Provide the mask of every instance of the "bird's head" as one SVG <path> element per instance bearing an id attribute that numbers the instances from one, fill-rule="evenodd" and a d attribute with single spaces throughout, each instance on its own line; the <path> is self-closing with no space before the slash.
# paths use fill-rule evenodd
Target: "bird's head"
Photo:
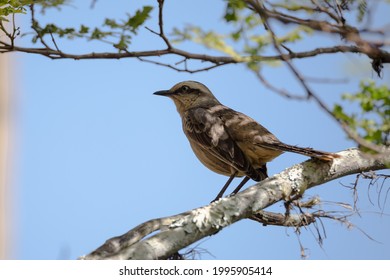
<path id="1" fill-rule="evenodd" d="M 207 107 L 216 105 L 220 103 L 206 86 L 201 83 L 194 81 L 185 81 L 174 85 L 171 89 L 158 91 L 154 93 L 155 95 L 166 96 L 171 98 L 174 102 L 176 106 L 179 113 L 181 113 L 189 109 L 196 107 Z"/>

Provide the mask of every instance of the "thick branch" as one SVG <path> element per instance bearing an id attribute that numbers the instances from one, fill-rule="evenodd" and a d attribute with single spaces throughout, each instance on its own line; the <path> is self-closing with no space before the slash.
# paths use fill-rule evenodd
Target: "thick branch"
<path id="1" fill-rule="evenodd" d="M 111 238 L 103 245 L 91 253 L 81 259 L 164 259 L 183 248 L 207 236 L 215 234 L 225 227 L 242 219 L 248 218 L 265 208 L 281 200 L 288 199 L 294 194 L 302 193 L 307 189 L 347 175 L 373 170 L 384 169 L 390 162 L 390 158 L 373 158 L 365 155 L 355 148 L 338 153 L 342 156 L 331 163 L 318 161 L 313 159 L 293 166 L 280 173 L 261 182 L 231 197 L 224 198 L 209 205 L 170 217 L 151 220 L 140 225 L 121 236 Z M 147 236 L 155 231 L 160 231 L 150 237 Z"/>

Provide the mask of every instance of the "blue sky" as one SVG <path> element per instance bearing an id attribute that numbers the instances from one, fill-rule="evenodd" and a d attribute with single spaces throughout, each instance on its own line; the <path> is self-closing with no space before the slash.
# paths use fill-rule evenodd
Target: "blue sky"
<path id="1" fill-rule="evenodd" d="M 75 61 L 71 60 L 52 60 L 38 55 L 12 54 L 14 60 L 13 79 L 15 92 L 14 103 L 14 186 L 12 259 L 74 259 L 95 249 L 108 238 L 119 235 L 149 219 L 172 215 L 207 204 L 216 194 L 227 179 L 208 170 L 194 156 L 182 131 L 179 117 L 171 101 L 151 94 L 157 90 L 166 89 L 182 80 L 197 80 L 207 85 L 221 102 L 256 119 L 286 143 L 314 147 L 321 150 L 338 151 L 354 146 L 345 136 L 335 122 L 326 116 L 315 103 L 292 101 L 281 97 L 264 88 L 253 74 L 240 65 L 232 65 L 197 74 L 179 73 L 163 67 L 140 62 L 136 59 Z M 360 184 L 358 206 L 362 213 L 351 218 L 356 227 L 349 229 L 334 221 L 323 220 L 327 237 L 322 246 L 317 245 L 315 228 L 301 229 L 299 240 L 292 229 L 268 226 L 264 227 L 252 221 L 241 221 L 225 229 L 217 235 L 205 239 L 196 245 L 210 252 L 201 255 L 201 259 L 300 259 L 299 241 L 304 246 L 310 259 L 390 259 L 390 222 L 388 201 L 383 211 L 376 204 L 378 188 L 374 186 L 368 190 L 366 184 Z M 359 78 L 375 78 L 375 74 L 366 65 L 370 62 L 363 57 L 350 54 L 321 57 L 295 63 L 303 73 L 315 77 L 348 78 L 349 83 L 313 84 L 315 91 L 329 104 L 339 100 L 340 93 L 357 90 Z M 119 17 L 138 8 L 145 3 L 156 6 L 155 1 L 116 1 L 116 7 L 109 1 L 98 1 L 94 10 L 89 9 L 90 1 L 76 1 L 71 5 L 59 11 L 49 11 L 42 17 L 42 22 L 58 21 L 64 23 L 99 25 L 104 17 Z M 190 22 L 223 31 L 223 1 L 167 1 L 165 17 L 166 31 Z M 307 192 L 307 196 L 320 195 L 325 202 L 324 209 L 333 204 L 329 201 L 353 203 L 353 193 L 344 186 L 354 182 L 354 175 L 317 187 Z M 264 73 L 276 85 L 298 92 L 303 92 L 287 69 L 267 67 Z M 133 50 L 157 49 L 165 46 L 144 28 L 134 40 Z M 80 53 L 111 48 L 94 43 L 60 40 L 58 45 L 67 51 Z M 307 159 L 299 155 L 285 154 L 268 164 L 269 174 L 275 174 L 294 164 Z M 147 26 L 156 29 L 156 8 Z M 379 83 L 389 83 L 389 68 L 385 67 L 384 78 Z M 379 23 L 389 11 L 388 7 L 380 12 Z M 271 208 L 276 211 L 283 211 L 281 204 Z M 360 68 L 358 74 L 346 70 Z M 20 22 L 25 25 L 30 24 L 21 17 Z M 190 51 L 200 48 L 188 45 Z M 362 231 L 370 235 L 375 241 L 368 238 Z"/>

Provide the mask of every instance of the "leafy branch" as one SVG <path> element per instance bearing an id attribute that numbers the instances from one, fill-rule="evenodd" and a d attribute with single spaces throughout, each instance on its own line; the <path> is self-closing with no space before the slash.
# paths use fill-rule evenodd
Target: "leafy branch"
<path id="1" fill-rule="evenodd" d="M 343 99 L 352 103 L 357 103 L 360 110 L 360 112 L 355 112 L 347 113 L 341 104 L 335 104 L 333 111 L 336 117 L 343 121 L 356 133 L 363 139 L 377 145 L 381 145 L 390 146 L 390 89 L 385 86 L 376 86 L 372 80 L 367 82 L 361 82 L 359 92 L 353 94 L 347 93 L 342 96 Z"/>
<path id="2" fill-rule="evenodd" d="M 384 120 L 383 128 L 385 140 L 379 144 L 377 140 L 380 133 L 378 129 L 373 129 L 372 121 L 360 120 L 360 127 L 367 132 L 366 136 L 360 137 L 352 116 L 349 116 L 338 107 L 333 109 L 327 106 L 311 88 L 310 80 L 302 74 L 293 62 L 297 60 L 338 53 L 347 53 L 362 54 L 370 58 L 372 68 L 380 77 L 384 63 L 390 63 L 390 53 L 384 48 L 390 44 L 386 39 L 384 29 L 372 29 L 370 25 L 371 9 L 375 4 L 360 0 L 338 1 L 322 1 L 312 0 L 302 3 L 294 1 L 227 0 L 223 18 L 230 30 L 224 34 L 205 30 L 195 25 L 174 28 L 171 34 L 167 35 L 164 23 L 164 0 L 157 0 L 157 25 L 153 28 L 146 26 L 156 8 L 149 6 L 143 6 L 132 13 L 127 13 L 124 19 L 105 18 L 101 27 L 93 27 L 83 24 L 77 27 L 61 27 L 53 22 L 42 26 L 36 11 L 43 13 L 48 9 L 58 9 L 69 4 L 69 0 L 0 0 L 0 30 L 4 35 L 0 36 L 0 53 L 19 52 L 38 54 L 53 59 L 112 59 L 135 58 L 141 61 L 163 66 L 181 72 L 195 73 L 209 70 L 229 64 L 243 64 L 258 77 L 259 81 L 269 89 L 285 97 L 302 100 L 313 100 L 343 128 L 347 135 L 361 145 L 378 152 L 388 151 L 388 132 L 386 114 L 376 115 Z M 306 94 L 292 93 L 269 82 L 263 72 L 266 65 L 285 65 L 296 79 L 300 83 Z M 79 54 L 71 53 L 59 47 L 58 41 L 65 39 L 70 40 L 83 39 L 90 41 L 98 41 L 109 45 L 114 51 L 83 53 Z M 142 27 L 161 40 L 162 47 L 143 50 L 134 50 L 129 48 Z M 338 39 L 338 43 L 328 46 L 318 44 L 311 48 L 298 51 L 294 49 L 299 42 L 310 42 L 313 34 L 326 34 Z M 179 47 L 181 42 L 190 42 L 204 46 L 207 51 L 201 53 L 188 51 Z M 27 31 L 18 26 L 15 20 L 15 16 L 29 16 L 31 20 L 31 29 Z M 22 36 L 31 36 L 31 44 L 19 45 L 17 40 Z M 372 40 L 369 35 L 379 35 L 383 40 Z M 165 61 L 173 56 L 177 58 L 175 63 Z M 369 98 L 376 98 L 372 94 Z M 286 28 L 276 28 L 282 26 Z"/>
<path id="3" fill-rule="evenodd" d="M 172 42 L 166 35 L 163 22 L 163 14 L 164 0 L 158 0 L 158 33 L 145 25 L 153 10 L 152 6 L 144 6 L 132 14 L 128 14 L 125 19 L 119 20 L 106 18 L 102 24 L 103 28 L 91 27 L 84 24 L 78 27 L 60 27 L 53 23 L 41 27 L 33 12 L 39 5 L 41 12 L 51 8 L 59 8 L 69 2 L 64 0 L 38 1 L 29 1 L 3 0 L 0 4 L 1 23 L 7 20 L 5 16 L 20 14 L 26 14 L 31 10 L 33 36 L 32 41 L 35 45 L 39 41 L 43 44 L 44 48 L 36 48 L 28 46 L 15 46 L 4 40 L 0 40 L 0 52 L 7 52 L 15 51 L 39 54 L 55 59 L 65 58 L 80 59 L 100 58 L 159 57 L 170 54 L 176 55 L 185 60 L 208 62 L 215 66 L 219 66 L 232 63 L 246 63 L 251 66 L 258 63 L 289 59 L 297 59 L 308 58 L 318 55 L 341 52 L 362 53 L 374 59 L 381 59 L 379 64 L 390 63 L 390 53 L 373 46 L 358 36 L 358 30 L 350 26 L 312 19 L 307 20 L 286 14 L 280 10 L 293 11 L 299 9 L 304 11 L 308 14 L 321 14 L 328 15 L 331 20 L 343 21 L 341 16 L 331 12 L 331 7 L 336 10 L 331 1 L 325 1 L 320 5 L 315 0 L 311 6 L 298 6 L 294 8 L 291 4 L 274 4 L 263 1 L 273 9 L 266 8 L 260 13 L 264 16 L 275 19 L 284 24 L 293 24 L 297 25 L 295 29 L 284 35 L 275 37 L 279 44 L 291 43 L 305 38 L 304 34 L 309 35 L 316 31 L 331 33 L 336 33 L 356 44 L 349 45 L 343 44 L 330 47 L 318 47 L 314 49 L 301 52 L 291 52 L 287 54 L 262 55 L 271 44 L 273 39 L 268 35 L 259 34 L 258 27 L 261 22 L 258 16 L 260 14 L 256 7 L 260 1 L 248 1 L 232 0 L 228 1 L 224 18 L 228 24 L 233 24 L 235 28 L 230 34 L 222 37 L 218 34 L 204 31 L 194 26 L 182 30 L 178 28 L 174 29 Z M 64 38 L 69 39 L 83 38 L 89 40 L 96 40 L 108 43 L 115 48 L 117 52 L 113 52 L 81 54 L 74 54 L 68 53 L 64 50 L 59 51 L 42 42 L 46 36 L 56 39 Z M 132 38 L 141 27 L 145 27 L 150 31 L 162 39 L 167 48 L 135 52 L 128 49 Z M 173 47 L 173 43 L 185 40 L 191 40 L 221 52 L 226 55 L 206 55 L 189 52 Z M 185 66 L 179 69 L 181 58 L 177 64 L 168 64 L 174 69 L 191 72 L 210 70 L 210 66 L 194 69 L 190 69 Z M 24 32 L 15 36 L 3 26 L 2 31 L 10 38 L 14 40 L 19 36 L 31 35 L 31 32 Z M 228 41 L 243 43 L 243 50 L 226 51 L 233 48 Z M 351 4 L 344 4 L 343 9 L 350 8 Z M 12 29 L 21 29 L 13 24 Z M 158 64 L 168 66 L 159 60 Z"/>

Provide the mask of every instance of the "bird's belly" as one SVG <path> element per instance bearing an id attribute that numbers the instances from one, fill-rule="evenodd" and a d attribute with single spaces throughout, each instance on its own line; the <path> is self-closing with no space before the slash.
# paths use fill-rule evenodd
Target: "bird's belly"
<path id="1" fill-rule="evenodd" d="M 211 153 L 200 145 L 194 145 L 190 142 L 191 147 L 193 151 L 197 157 L 201 162 L 204 165 L 210 170 L 219 174 L 229 176 L 233 174 L 236 170 L 232 168 L 229 164 L 227 164 Z M 241 177 L 245 175 L 244 173 L 238 173 L 236 177 Z"/>

